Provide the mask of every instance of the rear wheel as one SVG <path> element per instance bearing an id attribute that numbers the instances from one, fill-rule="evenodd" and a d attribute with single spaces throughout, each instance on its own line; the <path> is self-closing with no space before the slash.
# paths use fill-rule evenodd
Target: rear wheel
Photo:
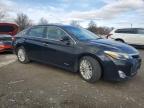
<path id="1" fill-rule="evenodd" d="M 17 50 L 17 55 L 18 61 L 25 64 L 29 62 L 30 61 L 25 51 L 24 47 L 19 47 Z"/>
<path id="2" fill-rule="evenodd" d="M 83 79 L 91 83 L 94 83 L 95 82 L 101 78 L 101 74 L 102 72 L 101 67 L 98 61 L 95 59 L 89 56 L 84 56 L 86 57 L 83 57 L 80 59 L 79 68 L 80 73 Z"/>

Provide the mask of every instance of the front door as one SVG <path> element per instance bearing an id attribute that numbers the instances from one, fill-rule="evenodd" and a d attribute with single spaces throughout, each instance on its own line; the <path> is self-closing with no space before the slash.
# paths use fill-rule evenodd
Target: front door
<path id="1" fill-rule="evenodd" d="M 46 32 L 47 40 L 44 47 L 43 46 L 44 50 L 43 53 L 44 60 L 45 60 L 51 63 L 61 66 L 69 68 L 73 66 L 74 65 L 75 57 L 74 52 L 75 54 L 74 42 L 67 33 L 60 28 L 55 26 L 48 26 Z M 63 37 L 65 37 L 69 39 L 69 42 L 63 41 L 62 40 Z"/>

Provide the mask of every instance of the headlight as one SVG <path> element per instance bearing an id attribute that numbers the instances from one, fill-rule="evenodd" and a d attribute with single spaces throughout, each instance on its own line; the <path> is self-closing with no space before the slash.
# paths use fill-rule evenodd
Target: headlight
<path id="1" fill-rule="evenodd" d="M 110 51 L 104 51 L 106 55 L 107 55 L 115 59 L 117 59 L 124 60 L 129 59 L 129 55 L 125 53 L 116 52 Z"/>

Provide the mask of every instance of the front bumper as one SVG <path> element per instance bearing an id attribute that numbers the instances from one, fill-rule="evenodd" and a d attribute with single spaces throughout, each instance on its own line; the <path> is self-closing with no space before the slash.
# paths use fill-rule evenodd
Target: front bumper
<path id="1" fill-rule="evenodd" d="M 139 68 L 140 70 L 141 62 L 141 57 L 140 59 L 139 55 L 135 56 L 134 55 L 131 59 L 125 60 L 118 60 L 114 62 L 114 61 L 109 58 L 107 58 L 103 59 L 103 69 L 104 73 L 103 74 L 103 78 L 107 80 L 120 81 L 122 81 L 130 79 L 136 75 L 138 71 Z M 123 78 L 121 74 L 120 76 L 120 73 L 124 75 L 124 76 Z"/>

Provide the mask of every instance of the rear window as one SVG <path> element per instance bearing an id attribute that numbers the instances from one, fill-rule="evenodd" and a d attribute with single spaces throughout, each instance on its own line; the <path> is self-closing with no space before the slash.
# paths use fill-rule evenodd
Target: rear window
<path id="1" fill-rule="evenodd" d="M 44 37 L 44 29 L 46 29 L 42 26 L 36 26 L 38 27 L 34 27 L 29 30 L 28 35 L 34 37 L 40 37 L 40 38 Z"/>
<path id="2" fill-rule="evenodd" d="M 132 34 L 136 34 L 136 29 L 118 29 L 114 32 L 117 33 L 123 33 Z"/>
<path id="3" fill-rule="evenodd" d="M 0 32 L 11 32 L 15 30 L 16 29 L 12 26 L 4 25 L 6 26 L 3 25 L 1 26 L 0 27 Z"/>

